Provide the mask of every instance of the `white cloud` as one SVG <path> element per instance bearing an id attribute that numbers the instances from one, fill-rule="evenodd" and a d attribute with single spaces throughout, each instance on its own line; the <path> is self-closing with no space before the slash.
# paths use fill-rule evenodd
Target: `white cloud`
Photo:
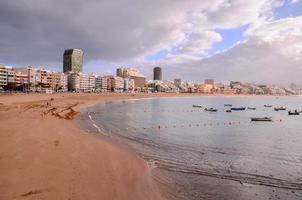
<path id="1" fill-rule="evenodd" d="M 300 2 L 302 0 L 291 0 L 291 4 L 294 4 Z"/>
<path id="2" fill-rule="evenodd" d="M 187 60 L 178 63 L 177 68 L 173 63 L 173 69 L 178 72 L 178 76 L 188 79 L 202 80 L 204 78 L 213 78 L 226 81 L 232 80 L 253 81 L 260 83 L 273 83 L 288 84 L 292 82 L 302 84 L 301 76 L 302 68 L 302 17 L 298 17 L 294 18 L 291 18 L 268 22 L 260 26 L 256 29 L 248 30 L 247 33 L 249 39 L 243 43 L 239 43 L 227 51 L 225 51 L 214 56 L 200 61 L 193 61 L 188 63 Z M 169 62 L 164 63 L 169 67 Z M 181 67 L 186 64 L 186 68 Z"/>

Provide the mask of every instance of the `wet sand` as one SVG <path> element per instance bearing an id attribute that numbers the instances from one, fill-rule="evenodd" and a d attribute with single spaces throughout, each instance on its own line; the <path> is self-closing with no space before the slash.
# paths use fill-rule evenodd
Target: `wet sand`
<path id="1" fill-rule="evenodd" d="M 96 199 L 132 200 L 147 199 L 164 199 L 157 184 L 153 181 L 150 170 L 145 161 L 133 154 L 104 140 L 97 140 L 91 135 L 78 128 L 73 120 L 80 108 L 102 101 L 108 101 L 133 98 L 141 98 L 155 96 L 173 96 L 177 94 L 158 94 L 154 95 L 142 94 L 100 94 L 0 94 L 0 199 L 87 199 L 91 200 Z"/>

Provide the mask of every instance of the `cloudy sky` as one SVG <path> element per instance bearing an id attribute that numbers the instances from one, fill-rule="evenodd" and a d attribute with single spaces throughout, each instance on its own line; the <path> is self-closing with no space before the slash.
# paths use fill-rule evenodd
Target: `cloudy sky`
<path id="1" fill-rule="evenodd" d="M 0 0 L 0 62 L 7 65 L 18 66 L 32 65 L 62 71 L 62 55 L 65 48 L 82 48 L 85 53 L 84 71 L 105 74 L 114 73 L 116 66 L 135 66 L 151 78 L 153 66 L 162 66 L 165 80 L 179 77 L 186 80 L 197 81 L 207 78 L 212 78 L 223 81 L 236 80 L 264 83 L 286 84 L 294 82 L 302 85 L 302 0 L 152 0 L 12 0 Z"/>

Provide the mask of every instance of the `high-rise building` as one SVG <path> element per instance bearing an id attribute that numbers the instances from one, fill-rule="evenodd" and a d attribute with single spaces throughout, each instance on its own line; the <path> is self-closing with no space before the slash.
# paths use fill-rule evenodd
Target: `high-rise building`
<path id="1" fill-rule="evenodd" d="M 68 49 L 64 51 L 63 60 L 63 72 L 75 72 L 77 73 L 82 72 L 83 64 L 83 51 L 79 49 Z"/>
<path id="2" fill-rule="evenodd" d="M 159 67 L 155 67 L 153 70 L 153 80 L 162 80 L 162 69 Z"/>
<path id="3" fill-rule="evenodd" d="M 74 73 L 70 72 L 72 73 L 68 73 L 68 91 L 73 91 L 77 92 L 80 91 L 80 77 L 79 73 Z"/>

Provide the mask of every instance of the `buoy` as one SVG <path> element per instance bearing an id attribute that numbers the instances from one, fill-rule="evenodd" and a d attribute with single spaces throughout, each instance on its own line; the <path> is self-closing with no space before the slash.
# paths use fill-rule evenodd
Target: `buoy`
<path id="1" fill-rule="evenodd" d="M 158 125 L 158 129 L 162 128 L 160 127 L 162 126 Z"/>

